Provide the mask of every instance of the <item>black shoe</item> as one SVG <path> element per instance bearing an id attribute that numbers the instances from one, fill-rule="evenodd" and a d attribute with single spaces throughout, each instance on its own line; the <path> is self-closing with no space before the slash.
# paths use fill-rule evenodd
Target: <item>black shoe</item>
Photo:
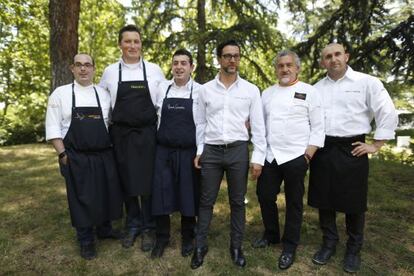
<path id="1" fill-rule="evenodd" d="M 317 251 L 314 255 L 312 259 L 312 261 L 314 264 L 323 265 L 327 264 L 327 263 L 331 257 L 335 254 L 335 247 L 331 248 L 328 248 L 324 246 L 322 246 L 320 250 Z"/>
<path id="2" fill-rule="evenodd" d="M 346 272 L 351 273 L 355 273 L 360 270 L 361 259 L 359 254 L 346 254 L 344 258 L 343 265 L 343 270 Z"/>
<path id="3" fill-rule="evenodd" d="M 196 269 L 200 267 L 203 263 L 204 258 L 208 251 L 208 247 L 202 247 L 200 248 L 195 248 L 191 261 L 191 267 L 192 269 Z"/>
<path id="4" fill-rule="evenodd" d="M 94 243 L 89 243 L 91 244 L 81 245 L 80 248 L 80 253 L 81 257 L 87 260 L 91 260 L 95 258 L 96 258 L 97 255 L 95 245 Z"/>
<path id="5" fill-rule="evenodd" d="M 112 229 L 108 234 L 102 235 L 98 235 L 97 233 L 97 238 L 100 240 L 108 239 L 121 240 L 123 237 L 122 233 L 118 230 L 116 230 Z"/>
<path id="6" fill-rule="evenodd" d="M 155 244 L 154 248 L 152 249 L 151 256 L 152 259 L 159 258 L 161 258 L 163 254 L 165 249 L 169 243 L 168 241 L 160 241 L 162 242 L 157 241 Z"/>
<path id="7" fill-rule="evenodd" d="M 122 239 L 121 243 L 123 248 L 128 248 L 132 247 L 134 243 L 137 236 L 137 233 L 127 232 Z"/>
<path id="8" fill-rule="evenodd" d="M 241 248 L 230 248 L 230 253 L 232 260 L 234 264 L 240 267 L 244 267 L 246 265 L 246 261 L 242 250 Z"/>
<path id="9" fill-rule="evenodd" d="M 255 248 L 264 248 L 270 245 L 271 244 L 277 244 L 280 242 L 274 242 L 267 239 L 263 237 L 259 239 L 256 239 L 256 240 L 252 242 L 252 247 Z"/>
<path id="10" fill-rule="evenodd" d="M 295 258 L 295 254 L 294 252 L 292 253 L 286 252 L 282 252 L 281 256 L 279 258 L 278 267 L 283 270 L 288 269 L 293 263 Z"/>
<path id="11" fill-rule="evenodd" d="M 181 255 L 184 257 L 190 256 L 192 253 L 194 248 L 192 240 L 183 240 L 181 246 Z"/>
<path id="12" fill-rule="evenodd" d="M 153 249 L 155 245 L 155 240 L 153 231 L 146 231 L 142 233 L 141 238 L 141 249 L 143 252 L 147 252 Z"/>

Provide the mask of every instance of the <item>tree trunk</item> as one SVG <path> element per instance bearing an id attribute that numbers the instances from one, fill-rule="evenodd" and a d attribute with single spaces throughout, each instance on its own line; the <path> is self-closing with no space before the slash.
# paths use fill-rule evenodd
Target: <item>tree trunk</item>
<path id="1" fill-rule="evenodd" d="M 196 76 L 195 80 L 202 84 L 206 82 L 208 77 L 206 63 L 206 49 L 204 36 L 206 32 L 206 25 L 205 4 L 205 0 L 197 0 L 197 20 L 198 32 L 201 36 L 197 43 L 197 61 Z"/>
<path id="2" fill-rule="evenodd" d="M 72 82 L 73 78 L 69 66 L 72 64 L 74 55 L 77 53 L 78 45 L 78 26 L 80 7 L 80 0 L 50 0 L 49 5 L 50 42 L 51 74 L 52 72 L 51 91 L 52 91 L 57 87 Z"/>

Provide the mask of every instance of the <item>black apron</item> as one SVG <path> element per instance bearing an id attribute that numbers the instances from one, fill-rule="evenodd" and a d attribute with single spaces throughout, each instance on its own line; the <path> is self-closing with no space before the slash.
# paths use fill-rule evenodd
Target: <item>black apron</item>
<path id="1" fill-rule="evenodd" d="M 353 156 L 351 152 L 354 147 L 352 143 L 358 141 L 365 142 L 365 135 L 351 137 L 333 137 L 327 136 L 325 140 L 325 146 L 317 151 L 310 164 L 310 175 L 309 182 L 308 203 L 310 206 L 322 209 L 329 209 L 346 213 L 361 213 L 367 211 L 368 173 L 369 169 L 368 156 L 364 155 L 360 157 Z"/>
<path id="2" fill-rule="evenodd" d="M 72 225 L 76 227 L 89 227 L 95 225 L 100 225 L 104 222 L 121 218 L 122 216 L 122 193 L 117 171 L 114 155 L 109 135 L 104 122 L 102 111 L 98 95 L 94 86 L 98 107 L 76 107 L 74 88 L 74 84 L 72 84 L 72 108 L 71 123 L 68 131 L 63 141 L 67 155 L 68 161 L 67 165 L 60 164 L 62 174 L 65 178 L 66 182 L 68 200 Z"/>
<path id="3" fill-rule="evenodd" d="M 165 215 L 170 214 L 176 211 L 180 211 L 183 216 L 194 216 L 198 213 L 199 191 L 199 172 L 194 168 L 193 161 L 196 155 L 196 130 L 193 118 L 193 102 L 192 95 L 193 87 L 191 87 L 190 98 L 166 98 L 171 87 L 170 84 L 163 102 L 161 114 L 161 122 L 158 130 L 152 199 L 152 215 Z"/>
<path id="4" fill-rule="evenodd" d="M 156 129 L 157 117 L 155 108 L 151 98 L 147 80 L 145 65 L 144 61 L 142 61 L 144 76 L 144 81 L 122 81 L 122 77 L 121 62 L 119 65 L 119 80 L 116 101 L 112 115 L 112 125 L 110 129 L 111 137 L 114 144 L 115 153 L 119 172 L 123 189 L 126 196 L 150 195 L 151 191 L 154 163 L 156 136 Z"/>

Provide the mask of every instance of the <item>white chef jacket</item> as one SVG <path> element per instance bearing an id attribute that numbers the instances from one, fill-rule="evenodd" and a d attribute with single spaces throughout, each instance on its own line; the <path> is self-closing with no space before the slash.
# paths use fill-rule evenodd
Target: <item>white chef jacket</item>
<path id="1" fill-rule="evenodd" d="M 119 61 L 106 67 L 104 71 L 101 79 L 99 85 L 110 92 L 112 108 L 114 108 L 116 100 L 118 87 L 119 75 L 119 62 L 121 63 L 122 75 L 122 81 L 144 80 L 143 69 L 142 63 L 143 59 L 141 57 L 139 63 L 130 64 L 126 64 L 121 57 Z M 159 66 L 153 63 L 144 60 L 146 71 L 147 79 L 149 87 L 151 99 L 154 104 L 156 103 L 156 88 L 160 82 L 165 80 L 164 74 Z"/>
<path id="2" fill-rule="evenodd" d="M 205 126 L 201 127 L 202 133 L 197 134 L 197 138 L 202 140 L 197 142 L 197 154 L 199 155 L 203 152 L 204 144 L 214 144 L 218 145 L 231 143 L 237 141 L 249 141 L 249 133 L 245 124 L 249 119 L 252 137 L 251 140 L 254 146 L 251 159 L 251 163 L 264 165 L 264 161 L 263 157 L 266 151 L 265 128 L 259 88 L 253 84 L 237 76 L 236 81 L 227 89 L 219 79 L 219 74 L 214 79 L 204 84 L 205 91 L 199 95 L 199 116 L 200 120 Z"/>
<path id="3" fill-rule="evenodd" d="M 395 131 L 398 124 L 398 117 L 391 99 L 388 93 L 379 79 L 369 75 L 352 70 L 352 68 L 348 66 L 346 73 L 341 79 L 335 81 L 327 76 L 314 85 L 317 90 L 318 90 L 322 97 L 322 102 L 325 113 L 325 121 L 326 135 L 330 136 L 345 137 L 349 137 L 364 134 L 368 134 L 371 130 L 371 120 L 375 118 L 376 127 L 374 139 L 379 140 L 383 140 L 394 139 Z"/>
<path id="4" fill-rule="evenodd" d="M 196 128 L 196 135 L 199 135 L 203 132 L 199 129 L 197 132 L 197 128 L 203 127 L 205 126 L 200 120 L 197 116 L 199 115 L 198 110 L 198 102 L 199 94 L 203 93 L 204 87 L 200 84 L 196 82 L 191 78 L 185 85 L 180 87 L 175 84 L 174 80 L 168 80 L 161 82 L 157 88 L 156 93 L 156 103 L 155 107 L 157 111 L 158 119 L 158 128 L 162 119 L 161 115 L 163 102 L 168 88 L 171 83 L 172 85 L 168 93 L 167 98 L 183 98 L 190 99 L 191 88 L 193 88 L 192 96 L 193 102 L 193 107 L 192 105 L 193 113 L 193 118 Z M 197 141 L 201 141 L 201 137 L 197 139 Z"/>
<path id="5" fill-rule="evenodd" d="M 284 87 L 276 84 L 263 91 L 262 96 L 262 101 L 266 127 L 266 134 L 267 148 L 266 159 L 270 164 L 275 158 L 278 165 L 282 164 L 303 155 L 308 145 L 313 145 L 319 147 L 323 147 L 325 138 L 324 127 L 324 116 L 319 95 L 315 88 L 308 84 L 299 81 L 291 86 Z"/>
<path id="6" fill-rule="evenodd" d="M 45 125 L 46 129 L 46 140 L 58 138 L 64 139 L 71 123 L 72 107 L 72 84 L 68 84 L 56 88 L 50 96 L 48 102 Z M 94 85 L 87 86 L 83 86 L 74 81 L 75 84 L 74 89 L 76 107 L 84 107 L 86 106 L 97 107 L 98 105 L 94 90 Z M 98 94 L 106 127 L 108 126 L 108 116 L 110 109 L 110 97 L 109 93 L 98 86 L 95 86 Z"/>

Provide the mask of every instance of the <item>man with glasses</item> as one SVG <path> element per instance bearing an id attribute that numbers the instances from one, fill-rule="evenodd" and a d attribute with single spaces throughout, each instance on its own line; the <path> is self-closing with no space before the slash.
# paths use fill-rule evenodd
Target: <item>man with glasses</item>
<path id="1" fill-rule="evenodd" d="M 216 52 L 220 70 L 216 78 L 205 84 L 205 91 L 199 95 L 199 118 L 204 125 L 201 129 L 201 133 L 197 135 L 198 141 L 197 155 L 194 161 L 196 167 L 201 169 L 201 195 L 196 237 L 196 247 L 191 262 L 191 268 L 195 269 L 201 266 L 204 258 L 208 251 L 207 240 L 208 229 L 212 218 L 214 204 L 216 200 L 224 173 L 226 171 L 227 187 L 229 196 L 231 215 L 230 253 L 233 263 L 240 267 L 245 267 L 246 261 L 242 249 L 242 245 L 245 223 L 245 198 L 249 165 L 249 152 L 248 148 L 249 132 L 246 125 L 249 120 L 252 135 L 253 151 L 251 161 L 251 168 L 252 176 L 255 180 L 260 175 L 266 148 L 265 129 L 259 88 L 243 79 L 238 74 L 240 59 L 240 47 L 236 41 L 231 40 L 218 45 Z"/>
<path id="2" fill-rule="evenodd" d="M 57 153 L 61 173 L 66 181 L 67 195 L 72 225 L 75 227 L 80 245 L 80 256 L 89 260 L 96 257 L 93 227 L 96 226 L 96 233 L 99 239 L 118 239 L 120 235 L 111 228 L 111 220 L 119 219 L 122 215 L 122 194 L 112 146 L 107 129 L 110 106 L 110 98 L 107 92 L 99 87 L 95 87 L 92 82 L 95 71 L 93 59 L 89 55 L 83 54 L 77 54 L 74 58 L 74 64 L 70 67 L 75 79 L 73 83 L 56 88 L 49 98 L 46 116 L 46 140 L 51 141 Z"/>

